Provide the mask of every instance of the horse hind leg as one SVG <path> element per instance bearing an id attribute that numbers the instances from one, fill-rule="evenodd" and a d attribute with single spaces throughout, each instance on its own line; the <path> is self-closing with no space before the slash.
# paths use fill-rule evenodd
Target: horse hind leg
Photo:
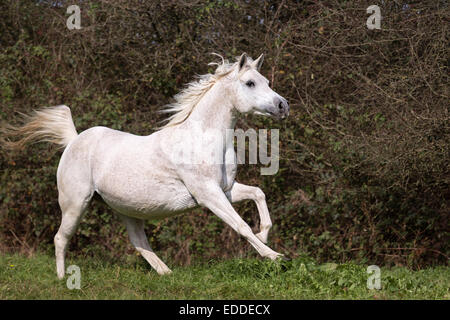
<path id="1" fill-rule="evenodd" d="M 92 193 L 87 193 L 83 196 L 77 195 L 69 195 L 60 190 L 59 191 L 59 204 L 62 211 L 62 220 L 58 231 L 54 238 L 56 262 L 57 276 L 60 279 L 64 278 L 65 272 L 65 256 L 69 242 L 75 232 L 81 220 L 83 214 L 89 202 L 92 197 Z"/>
<path id="2" fill-rule="evenodd" d="M 144 229 L 144 221 L 142 220 L 124 216 L 121 215 L 122 220 L 124 221 L 126 225 L 130 240 L 135 248 L 136 248 L 147 261 L 156 271 L 159 275 L 169 274 L 172 272 L 166 265 L 151 249 Z"/>

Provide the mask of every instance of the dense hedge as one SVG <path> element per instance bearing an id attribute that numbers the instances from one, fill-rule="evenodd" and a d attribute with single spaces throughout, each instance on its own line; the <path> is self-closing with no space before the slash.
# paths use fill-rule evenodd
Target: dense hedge
<path id="1" fill-rule="evenodd" d="M 97 124 L 138 134 L 151 134 L 163 118 L 156 111 L 196 75 L 212 71 L 207 63 L 216 58 L 209 53 L 216 52 L 231 58 L 245 51 L 253 57 L 266 53 L 262 71 L 276 91 L 289 100 L 292 112 L 290 119 L 283 123 L 246 115 L 237 123 L 240 128 L 280 128 L 281 152 L 280 172 L 273 176 L 260 176 L 257 165 L 244 165 L 238 168 L 238 181 L 258 186 L 265 191 L 274 224 L 269 243 L 274 249 L 294 255 L 306 252 L 318 259 L 341 261 L 355 259 L 370 263 L 407 264 L 418 267 L 429 264 L 448 263 L 450 178 L 449 91 L 449 9 L 447 1 L 280 1 L 121 1 L 80 1 L 82 30 L 68 30 L 66 9 L 73 1 L 0 1 L 0 118 L 14 123 L 16 111 L 28 112 L 36 108 L 63 103 L 71 107 L 78 132 Z M 35 144 L 19 155 L 0 151 L 0 249 L 32 252 L 37 249 L 49 250 L 60 221 L 55 176 L 60 153 L 47 144 Z M 165 260 L 189 264 L 192 259 L 255 255 L 254 249 L 208 211 L 200 210 L 156 223 L 148 223 L 147 230 L 151 244 Z M 122 225 L 106 206 L 93 202 L 71 244 L 71 251 L 119 257 L 132 250 Z M 368 30 L 366 7 L 377 2 L 381 9 L 382 30 Z M 249 202 L 235 206 L 256 231 L 259 221 L 255 205 Z"/>

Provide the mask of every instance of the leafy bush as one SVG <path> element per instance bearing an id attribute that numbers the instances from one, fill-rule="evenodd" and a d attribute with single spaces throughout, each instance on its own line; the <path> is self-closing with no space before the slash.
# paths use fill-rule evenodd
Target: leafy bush
<path id="1" fill-rule="evenodd" d="M 279 128 L 281 144 L 280 172 L 273 176 L 260 176 L 258 166 L 246 165 L 239 167 L 238 177 L 241 182 L 260 186 L 266 193 L 274 224 L 270 238 L 270 246 L 294 256 L 307 252 L 318 259 L 344 262 L 352 258 L 375 263 L 422 265 L 448 262 L 450 149 L 448 105 L 448 3 L 444 1 L 410 1 L 408 7 L 389 0 L 381 6 L 382 30 L 368 30 L 366 25 L 368 1 L 262 1 L 152 2 L 103 0 L 78 2 L 82 13 L 82 30 L 66 29 L 66 3 L 50 1 L 5 1 L 0 3 L 0 118 L 13 123 L 17 112 L 27 112 L 40 107 L 64 103 L 70 106 L 78 132 L 97 124 L 139 134 L 152 134 L 162 117 L 155 112 L 196 75 L 212 71 L 206 64 L 215 58 L 208 53 L 217 52 L 230 59 L 244 51 L 255 57 L 264 52 L 266 58 L 262 70 L 274 89 L 289 100 L 292 112 L 291 118 L 282 124 L 255 117 L 242 117 L 236 127 Z M 60 221 L 55 176 L 59 156 L 46 144 L 35 144 L 22 154 L 0 153 L 0 242 L 3 250 L 49 250 Z M 147 226 L 151 244 L 165 258 L 188 264 L 194 259 L 256 255 L 247 243 L 206 210 L 200 210 Z M 126 239 L 124 228 L 106 206 L 94 202 L 71 243 L 71 251 L 118 256 L 133 250 Z M 256 207 L 251 202 L 235 206 L 254 229 L 258 229 Z"/>

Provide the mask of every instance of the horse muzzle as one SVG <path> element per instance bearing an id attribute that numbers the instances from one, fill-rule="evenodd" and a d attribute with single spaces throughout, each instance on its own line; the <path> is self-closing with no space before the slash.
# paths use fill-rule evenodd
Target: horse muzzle
<path id="1" fill-rule="evenodd" d="M 289 115 L 290 108 L 288 103 L 286 99 L 282 98 L 276 97 L 273 102 L 274 106 L 269 109 L 268 111 L 271 116 L 278 119 L 278 120 L 282 120 L 288 117 Z"/>

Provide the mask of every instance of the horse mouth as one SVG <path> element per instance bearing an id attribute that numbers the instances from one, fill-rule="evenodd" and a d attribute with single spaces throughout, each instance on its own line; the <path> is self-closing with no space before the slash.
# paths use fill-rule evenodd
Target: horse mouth
<path id="1" fill-rule="evenodd" d="M 274 119 L 279 120 L 283 120 L 287 118 L 287 115 L 283 113 L 276 113 L 272 111 L 268 111 L 267 114 Z"/>
<path id="2" fill-rule="evenodd" d="M 268 116 L 274 119 L 279 120 L 284 120 L 287 116 L 287 115 L 283 113 L 279 113 L 274 111 L 269 110 L 266 110 L 262 111 L 255 111 L 254 113 L 258 115 Z"/>

